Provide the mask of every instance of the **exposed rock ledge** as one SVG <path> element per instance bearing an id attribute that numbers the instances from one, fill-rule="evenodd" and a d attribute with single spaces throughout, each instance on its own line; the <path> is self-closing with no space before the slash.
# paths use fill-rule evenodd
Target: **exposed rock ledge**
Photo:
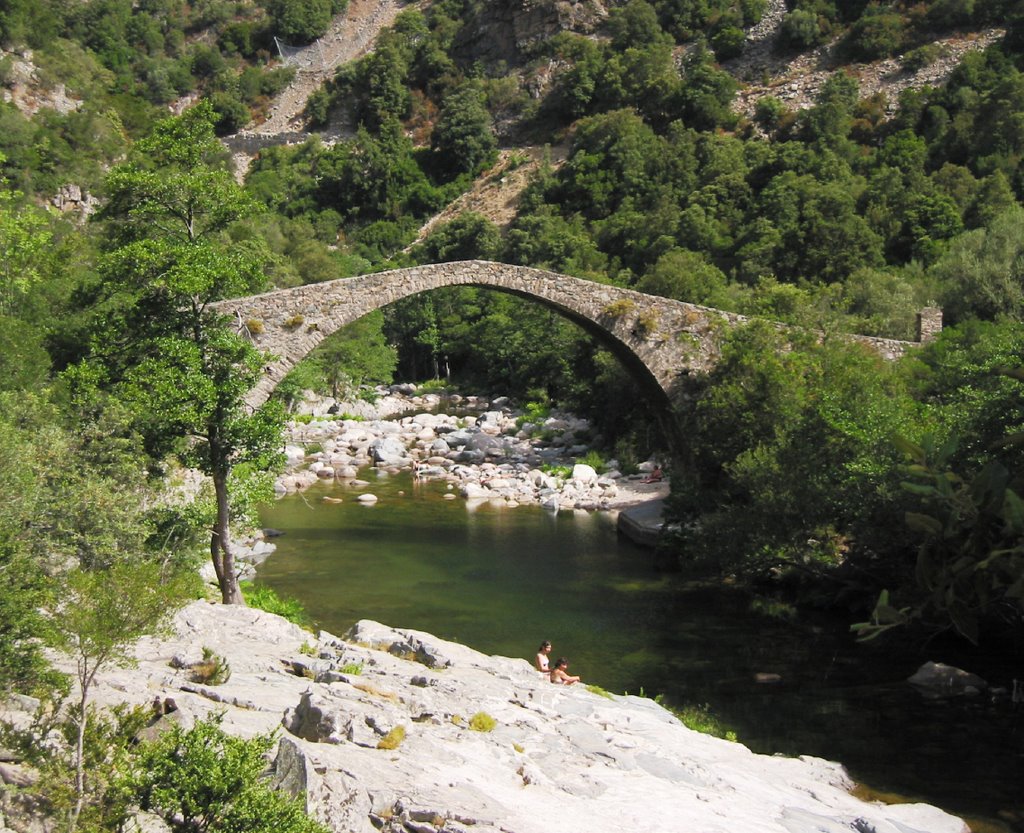
<path id="1" fill-rule="evenodd" d="M 97 689 L 104 702 L 145 702 L 170 697 L 177 703 L 179 720 L 224 712 L 224 727 L 245 736 L 283 726 L 276 762 L 278 782 L 307 792 L 308 808 L 336 831 L 399 831 L 417 833 L 544 833 L 554 828 L 591 833 L 647 830 L 716 833 L 967 833 L 966 825 L 931 805 L 883 805 L 864 802 L 848 794 L 849 780 L 840 765 L 811 757 L 797 759 L 756 755 L 743 746 L 692 732 L 651 700 L 635 697 L 602 697 L 579 686 L 557 687 L 542 679 L 525 660 L 489 656 L 420 632 L 399 630 L 363 621 L 344 640 L 322 633 L 319 639 L 265 612 L 196 602 L 178 614 L 173 638 L 139 643 L 139 668 L 105 674 Z M 228 683 L 212 688 L 189 682 L 185 671 L 171 667 L 199 654 L 205 645 L 228 658 L 234 673 Z M 376 747 L 381 737 L 397 725 L 408 733 L 400 748 L 388 751 Z M 481 710 L 498 721 L 492 733 L 472 731 L 465 723 Z M 305 642 L 316 643 L 317 659 L 298 652 Z M 362 674 L 342 673 L 340 668 L 360 664 Z"/>

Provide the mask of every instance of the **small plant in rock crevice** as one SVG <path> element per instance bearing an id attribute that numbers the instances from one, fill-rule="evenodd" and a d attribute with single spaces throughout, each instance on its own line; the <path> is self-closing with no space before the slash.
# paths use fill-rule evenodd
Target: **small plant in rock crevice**
<path id="1" fill-rule="evenodd" d="M 404 740 L 406 736 L 406 731 L 404 726 L 399 725 L 392 728 L 377 744 L 377 749 L 388 750 L 393 750 L 398 748 Z"/>
<path id="2" fill-rule="evenodd" d="M 484 733 L 491 732 L 497 725 L 497 721 L 491 716 L 485 712 L 481 711 L 473 715 L 470 719 L 468 725 L 471 730 Z"/>
<path id="3" fill-rule="evenodd" d="M 223 684 L 229 681 L 232 673 L 229 663 L 224 657 L 214 652 L 211 648 L 204 646 L 202 650 L 202 660 L 190 667 L 190 677 L 194 682 L 214 686 Z"/>

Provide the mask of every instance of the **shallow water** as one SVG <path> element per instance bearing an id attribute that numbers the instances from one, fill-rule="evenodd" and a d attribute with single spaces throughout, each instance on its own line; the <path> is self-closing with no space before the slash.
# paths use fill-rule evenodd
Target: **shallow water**
<path id="1" fill-rule="evenodd" d="M 613 692 L 663 694 L 669 702 L 704 704 L 756 752 L 815 755 L 843 762 L 854 777 L 875 789 L 919 798 L 964 815 L 1024 819 L 1024 723 L 1011 704 L 978 700 L 928 703 L 903 682 L 925 659 L 956 661 L 933 653 L 894 655 L 885 647 L 856 645 L 842 623 L 826 621 L 799 627 L 753 615 L 737 595 L 688 587 L 679 578 L 652 570 L 650 553 L 617 536 L 610 518 L 599 513 L 548 513 L 536 507 L 467 506 L 465 500 L 444 500 L 445 484 L 414 482 L 408 474 L 377 476 L 370 470 L 366 489 L 319 485 L 264 507 L 263 525 L 282 530 L 277 553 L 259 569 L 259 581 L 300 600 L 320 627 L 340 634 L 361 617 L 429 632 L 491 654 L 531 658 L 542 638 L 554 642 L 553 655 L 570 658 L 570 672 Z M 1011 683 L 1002 669 L 972 667 L 995 685 Z M 369 507 L 354 500 L 359 491 L 372 491 L 380 500 Z M 756 674 L 779 675 L 776 683 L 756 683 Z M 343 498 L 340 504 L 323 502 L 324 495 Z"/>

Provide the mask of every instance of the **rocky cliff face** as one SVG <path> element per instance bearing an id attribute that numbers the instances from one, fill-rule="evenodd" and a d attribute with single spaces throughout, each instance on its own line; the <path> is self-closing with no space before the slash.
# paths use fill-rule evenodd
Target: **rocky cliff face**
<path id="1" fill-rule="evenodd" d="M 185 723 L 223 711 L 225 729 L 244 735 L 282 729 L 273 774 L 281 787 L 305 796 L 309 810 L 337 832 L 382 830 L 396 833 L 540 833 L 556 829 L 595 833 L 645 830 L 690 833 L 967 833 L 962 821 L 928 805 L 885 806 L 864 802 L 848 794 L 849 780 L 839 764 L 812 758 L 796 759 L 756 755 L 741 745 L 695 733 L 651 700 L 630 696 L 603 696 L 582 686 L 553 686 L 524 660 L 489 656 L 420 632 L 362 621 L 343 639 L 322 632 L 319 638 L 262 611 L 196 602 L 176 616 L 174 638 L 138 645 L 139 668 L 106 674 L 96 690 L 103 702 L 174 700 L 177 710 L 159 720 Z M 234 671 L 228 683 L 214 687 L 190 682 L 186 668 L 207 646 L 226 658 Z"/>
<path id="2" fill-rule="evenodd" d="M 571 31 L 583 34 L 591 34 L 607 15 L 607 4 L 597 0 L 495 0 L 495 2 L 480 4 L 459 33 L 455 45 L 459 57 L 470 61 L 479 60 L 492 64 L 501 61 L 517 65 L 537 45 L 563 31 Z"/>

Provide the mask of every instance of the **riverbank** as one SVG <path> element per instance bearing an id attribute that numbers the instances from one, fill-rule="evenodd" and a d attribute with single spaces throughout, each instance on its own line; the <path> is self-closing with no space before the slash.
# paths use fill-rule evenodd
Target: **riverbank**
<path id="1" fill-rule="evenodd" d="M 137 647 L 138 668 L 105 672 L 95 683 L 98 703 L 159 703 L 170 712 L 154 722 L 188 724 L 221 713 L 225 729 L 244 736 L 280 729 L 273 763 L 274 782 L 296 794 L 305 793 L 308 810 L 334 830 L 399 833 L 540 833 L 553 827 L 590 833 L 653 830 L 677 833 L 804 833 L 848 831 L 966 833 L 962 821 L 925 804 L 883 805 L 854 798 L 842 767 L 819 759 L 755 755 L 743 746 L 692 732 L 650 699 L 594 693 L 581 686 L 559 687 L 543 680 L 525 660 L 485 655 L 421 632 L 397 630 L 369 621 L 359 622 L 344 639 L 322 631 L 318 637 L 263 611 L 197 602 L 178 613 L 170 639 L 146 638 Z M 224 657 L 233 669 L 229 682 L 214 687 L 193 681 L 189 666 L 201 658 L 205 647 Z M 16 818 L 7 806 L 8 826 Z"/>

